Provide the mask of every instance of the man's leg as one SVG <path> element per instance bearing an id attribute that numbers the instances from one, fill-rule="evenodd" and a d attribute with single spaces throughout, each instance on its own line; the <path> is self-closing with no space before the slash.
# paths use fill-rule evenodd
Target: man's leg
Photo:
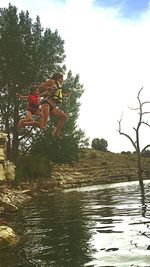
<path id="1" fill-rule="evenodd" d="M 56 130 L 55 130 L 54 134 L 57 139 L 61 139 L 61 135 L 59 134 L 61 134 L 61 130 L 64 125 L 65 122 L 68 117 L 67 114 L 66 115 L 63 111 L 59 110 L 53 109 L 51 113 L 52 116 L 54 116 L 58 117 L 59 120 L 56 126 Z"/>

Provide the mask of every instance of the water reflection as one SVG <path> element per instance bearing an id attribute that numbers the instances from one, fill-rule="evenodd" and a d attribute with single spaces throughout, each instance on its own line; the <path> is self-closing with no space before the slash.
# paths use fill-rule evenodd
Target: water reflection
<path id="1" fill-rule="evenodd" d="M 145 187 L 145 193 L 143 196 L 137 182 L 132 183 L 127 183 L 101 186 L 87 187 L 46 195 L 42 195 L 37 197 L 27 206 L 20 212 L 12 223 L 18 232 L 23 236 L 24 242 L 14 251 L 3 251 L 0 256 L 0 267 L 32 266 L 49 267 L 84 267 L 88 266 L 92 267 L 107 266 L 150 266 L 150 216 L 149 203 L 150 199 L 148 182 Z"/>

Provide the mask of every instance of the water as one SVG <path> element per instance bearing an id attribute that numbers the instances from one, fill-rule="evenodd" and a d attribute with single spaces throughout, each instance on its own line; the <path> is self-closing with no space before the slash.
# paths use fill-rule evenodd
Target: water
<path id="1" fill-rule="evenodd" d="M 15 249 L 5 250 L 0 252 L 0 267 L 27 267 L 31 266 L 42 267 L 97 267 L 102 266 L 109 267 L 122 266 L 120 267 L 131 266 L 150 266 L 150 194 L 149 190 L 150 186 L 149 182 L 145 182 L 145 194 L 142 195 L 138 182 L 127 183 L 97 186 L 93 186 L 64 191 L 46 195 L 41 195 L 36 197 L 22 209 L 12 221 L 12 226 L 22 238 L 22 243 Z"/>

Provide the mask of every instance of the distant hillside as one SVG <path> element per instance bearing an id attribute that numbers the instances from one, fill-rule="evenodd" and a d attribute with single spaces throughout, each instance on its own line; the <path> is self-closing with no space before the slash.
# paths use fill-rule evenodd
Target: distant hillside
<path id="1" fill-rule="evenodd" d="M 122 182 L 127 181 L 138 180 L 137 158 L 135 154 L 124 154 L 108 152 L 102 152 L 97 150 L 91 149 L 84 149 L 82 158 L 72 167 L 68 165 L 55 165 L 53 173 L 53 178 L 63 187 L 97 184 L 105 183 Z M 150 157 L 142 157 L 142 164 L 144 171 L 144 176 L 143 174 L 144 179 L 150 179 Z"/>

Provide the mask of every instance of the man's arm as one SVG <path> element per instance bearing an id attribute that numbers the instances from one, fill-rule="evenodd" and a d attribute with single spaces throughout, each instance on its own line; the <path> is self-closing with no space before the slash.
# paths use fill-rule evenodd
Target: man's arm
<path id="1" fill-rule="evenodd" d="M 45 91 L 39 94 L 40 97 L 46 95 L 47 95 L 47 94 L 49 90 L 47 88 Z"/>
<path id="2" fill-rule="evenodd" d="M 51 79 L 48 80 L 42 83 L 38 86 L 39 90 L 40 88 L 43 89 L 41 88 L 46 89 L 47 89 L 51 87 L 55 84 L 55 81 Z"/>
<path id="3" fill-rule="evenodd" d="M 53 91 L 53 86 L 55 85 L 55 81 L 51 79 L 52 80 L 47 80 L 47 81 L 43 83 L 38 86 L 39 89 L 43 89 L 46 90 L 42 93 L 40 93 L 40 96 L 43 96 L 47 94 L 47 92 L 52 91 Z"/>

